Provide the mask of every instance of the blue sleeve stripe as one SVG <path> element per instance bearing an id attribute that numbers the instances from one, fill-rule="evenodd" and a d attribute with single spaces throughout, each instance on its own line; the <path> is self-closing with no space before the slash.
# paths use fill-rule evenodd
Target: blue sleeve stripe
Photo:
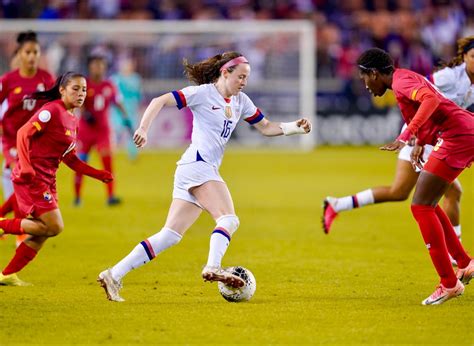
<path id="1" fill-rule="evenodd" d="M 258 108 L 256 112 L 253 116 L 245 119 L 248 123 L 252 125 L 257 123 L 261 121 L 264 117 L 264 115 Z"/>
<path id="2" fill-rule="evenodd" d="M 177 107 L 178 109 L 182 109 L 182 108 L 186 107 L 186 102 L 184 98 L 184 96 L 180 91 L 174 90 L 172 93 L 177 103 Z"/>

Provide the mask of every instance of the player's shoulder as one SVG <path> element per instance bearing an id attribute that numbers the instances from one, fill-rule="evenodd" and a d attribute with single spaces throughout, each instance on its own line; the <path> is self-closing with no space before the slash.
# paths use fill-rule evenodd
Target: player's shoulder
<path id="1" fill-rule="evenodd" d="M 41 111 L 40 112 L 44 110 L 49 112 L 52 113 L 60 113 L 65 110 L 64 104 L 61 100 L 57 99 L 59 100 L 55 100 L 48 102 L 41 107 L 39 111 Z"/>
<path id="2" fill-rule="evenodd" d="M 465 63 L 462 64 L 457 66 L 452 67 L 448 67 L 448 66 L 437 71 L 433 73 L 433 79 L 436 85 L 440 84 L 453 83 L 454 83 L 462 77 L 465 72 Z"/>
<path id="3" fill-rule="evenodd" d="M 5 73 L 1 78 L 1 80 L 5 82 L 5 81 L 9 81 L 19 79 L 20 77 L 19 73 L 19 69 L 16 69 Z"/>

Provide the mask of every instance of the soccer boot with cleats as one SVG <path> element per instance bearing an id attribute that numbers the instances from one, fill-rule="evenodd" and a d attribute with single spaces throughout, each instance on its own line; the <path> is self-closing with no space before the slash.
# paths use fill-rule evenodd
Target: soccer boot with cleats
<path id="1" fill-rule="evenodd" d="M 209 282 L 218 281 L 222 282 L 225 284 L 232 287 L 237 288 L 243 287 L 245 285 L 245 281 L 241 278 L 225 270 L 220 267 L 206 265 L 203 269 L 202 274 L 201 272 L 202 278 L 206 281 L 211 281 Z"/>
<path id="2" fill-rule="evenodd" d="M 329 234 L 332 224 L 335 219 L 338 215 L 339 214 L 335 211 L 333 206 L 336 200 L 336 198 L 330 197 L 326 197 L 326 198 L 323 203 L 323 208 L 322 225 L 324 233 Z"/>
<path id="3" fill-rule="evenodd" d="M 19 278 L 14 272 L 14 274 L 4 275 L 0 272 L 0 286 L 32 286 L 32 284 L 24 281 Z"/>
<path id="4" fill-rule="evenodd" d="M 458 268 L 456 272 L 456 275 L 459 280 L 465 285 L 469 284 L 470 280 L 474 278 L 474 259 L 471 259 L 471 260 L 467 267 L 466 267 L 462 269 Z"/>
<path id="5" fill-rule="evenodd" d="M 108 269 L 100 273 L 97 280 L 104 289 L 106 293 L 107 299 L 112 301 L 121 302 L 126 301 L 120 295 L 119 293 L 122 288 L 122 284 L 121 281 L 117 281 L 113 279 L 110 269 Z"/>
<path id="6" fill-rule="evenodd" d="M 464 285 L 458 279 L 455 287 L 451 288 L 445 288 L 442 284 L 438 285 L 435 291 L 429 297 L 422 301 L 422 305 L 438 305 L 443 303 L 448 300 L 459 296 L 463 294 L 464 290 Z"/>

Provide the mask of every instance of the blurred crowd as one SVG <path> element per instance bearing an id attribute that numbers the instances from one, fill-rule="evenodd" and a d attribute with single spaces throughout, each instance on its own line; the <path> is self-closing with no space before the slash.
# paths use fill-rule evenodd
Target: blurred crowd
<path id="1" fill-rule="evenodd" d="M 254 20 L 284 19 L 289 20 L 304 19 L 312 21 L 315 25 L 317 68 L 317 77 L 320 83 L 337 79 L 340 93 L 352 103 L 356 103 L 364 92 L 356 78 L 354 62 L 359 54 L 368 47 L 376 46 L 387 50 L 394 58 L 398 66 L 411 69 L 424 75 L 429 74 L 440 61 L 448 61 L 455 55 L 457 38 L 474 34 L 474 0 L 350 0 L 192 0 L 46 0 L 42 1 L 28 0 L 1 0 L 0 18 L 37 18 L 46 20 L 65 19 L 178 20 L 216 20 L 221 19 Z M 160 59 L 169 63 L 154 66 L 152 70 L 139 70 L 147 67 L 145 62 L 157 60 L 141 58 L 147 54 L 157 54 L 156 50 L 163 50 L 159 42 L 152 52 L 134 54 L 137 59 L 138 72 L 155 78 L 174 78 L 182 74 L 181 61 L 183 56 L 194 58 L 190 52 L 182 52 L 177 48 L 160 53 Z M 265 66 L 271 66 L 273 60 L 279 69 L 278 59 L 271 59 L 267 49 L 265 53 Z M 288 58 L 297 66 L 298 58 L 296 54 Z M 325 88 L 323 83 L 319 89 L 323 97 Z M 253 60 L 257 63 L 262 56 L 256 55 Z M 167 66 L 162 71 L 156 70 L 161 66 Z M 264 78 L 269 76 L 262 72 Z"/>

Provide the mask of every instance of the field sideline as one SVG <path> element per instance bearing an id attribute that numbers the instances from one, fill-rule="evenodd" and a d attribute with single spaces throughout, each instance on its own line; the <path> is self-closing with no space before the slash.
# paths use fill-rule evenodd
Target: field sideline
<path id="1" fill-rule="evenodd" d="M 48 241 L 36 259 L 19 276 L 35 285 L 31 287 L 0 287 L 0 345 L 23 343 L 91 344 L 216 343 L 409 344 L 473 344 L 474 284 L 467 286 L 464 295 L 441 306 L 423 307 L 419 303 L 435 289 L 437 277 L 409 208 L 409 201 L 368 207 L 343 214 L 336 220 L 331 235 L 323 234 L 320 225 L 322 199 L 327 195 L 348 195 L 373 186 L 389 184 L 393 178 L 396 156 L 373 147 L 322 147 L 310 153 L 227 151 L 221 171 L 231 191 L 241 224 L 224 259 L 224 265 L 242 265 L 252 270 L 257 280 L 257 292 L 250 302 L 241 304 L 229 303 L 220 297 L 216 284 L 203 283 L 199 275 L 207 257 L 209 236 L 214 224 L 208 215 L 202 216 L 179 245 L 158 256 L 153 262 L 131 273 L 125 279 L 123 293 L 126 303 L 110 303 L 95 281 L 98 273 L 124 256 L 140 241 L 158 231 L 163 225 L 171 198 L 173 174 L 180 152 L 143 152 L 136 163 L 128 162 L 124 153 L 119 154 L 116 164 L 118 195 L 124 199 L 123 206 L 112 208 L 105 207 L 105 186 L 87 178 L 83 207 L 72 208 L 72 174 L 66 166 L 60 168 L 59 181 L 60 203 L 66 227 L 62 234 Z M 470 253 L 474 255 L 474 175 L 472 169 L 464 171 L 460 179 L 463 185 L 462 216 L 463 242 Z M 14 242 L 11 238 L 0 242 L 0 267 L 4 267 L 14 252 Z"/>

